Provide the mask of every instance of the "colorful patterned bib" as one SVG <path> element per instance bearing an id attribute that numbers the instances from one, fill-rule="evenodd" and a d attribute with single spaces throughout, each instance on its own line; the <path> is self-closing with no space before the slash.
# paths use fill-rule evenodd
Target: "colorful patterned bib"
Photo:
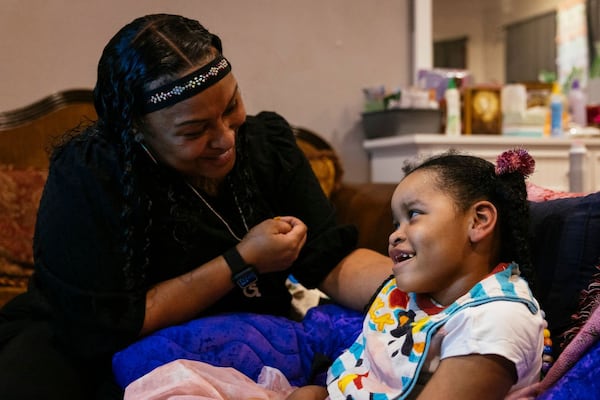
<path id="1" fill-rule="evenodd" d="M 415 293 L 406 294 L 397 288 L 395 279 L 391 279 L 381 290 L 370 307 L 364 322 L 362 332 L 351 347 L 335 360 L 328 372 L 328 392 L 332 400 L 365 399 L 374 400 L 405 399 L 413 388 L 426 358 L 431 339 L 436 332 L 454 314 L 467 307 L 472 307 L 492 301 L 514 301 L 526 304 L 534 315 L 538 310 L 538 305 L 525 281 L 519 277 L 519 270 L 516 264 L 503 265 L 507 267 L 486 278 L 477 284 L 468 292 L 442 311 L 431 316 L 418 307 Z"/>

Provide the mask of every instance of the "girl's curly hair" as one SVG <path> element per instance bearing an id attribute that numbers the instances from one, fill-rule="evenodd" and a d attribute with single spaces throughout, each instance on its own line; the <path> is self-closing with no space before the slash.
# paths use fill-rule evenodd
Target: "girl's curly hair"
<path id="1" fill-rule="evenodd" d="M 403 170 L 406 175 L 418 170 L 430 170 L 435 171 L 438 186 L 451 194 L 460 210 L 466 210 L 474 203 L 483 199 L 490 201 L 498 211 L 498 215 L 501 243 L 499 259 L 508 262 L 514 261 L 518 263 L 521 271 L 532 287 L 534 286 L 534 270 L 531 262 L 528 242 L 529 222 L 529 206 L 525 181 L 525 177 L 533 171 L 534 161 L 527 153 L 517 149 L 504 153 L 499 157 L 497 166 L 482 158 L 468 155 L 459 154 L 456 150 L 452 149 L 444 153 L 433 156 L 416 165 L 408 163 L 404 166 Z"/>

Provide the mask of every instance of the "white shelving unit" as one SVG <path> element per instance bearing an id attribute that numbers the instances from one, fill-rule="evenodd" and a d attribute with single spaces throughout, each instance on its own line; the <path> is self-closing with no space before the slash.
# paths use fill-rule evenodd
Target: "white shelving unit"
<path id="1" fill-rule="evenodd" d="M 452 137 L 441 134 L 417 134 L 370 139 L 363 142 L 364 146 L 370 157 L 371 181 L 397 183 L 403 175 L 402 166 L 406 160 L 438 153 L 454 148 L 465 153 L 479 156 L 493 162 L 501 152 L 510 148 L 521 147 L 527 149 L 536 161 L 536 170 L 530 178 L 531 182 L 550 189 L 566 191 L 570 190 L 569 153 L 572 143 L 576 140 L 584 144 L 587 150 L 584 158 L 583 177 L 576 177 L 582 179 L 584 192 L 600 190 L 600 138 L 559 138 L 537 137 L 518 137 L 495 135 L 467 135 Z"/>

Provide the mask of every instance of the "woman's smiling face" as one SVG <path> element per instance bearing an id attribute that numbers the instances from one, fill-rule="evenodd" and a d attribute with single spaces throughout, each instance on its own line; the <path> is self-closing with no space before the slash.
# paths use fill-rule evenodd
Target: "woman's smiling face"
<path id="1" fill-rule="evenodd" d="M 389 237 L 389 254 L 394 262 L 393 271 L 399 288 L 406 292 L 426 293 L 441 303 L 448 299 L 447 294 L 453 292 L 469 272 L 464 265 L 464 260 L 470 246 L 468 233 L 472 219 L 469 212 L 461 212 L 450 195 L 440 188 L 439 182 L 435 180 L 437 173 L 432 170 L 417 170 L 405 177 L 396 188 L 392 198 L 392 207 L 395 229 Z"/>
<path id="2" fill-rule="evenodd" d="M 144 139 L 151 152 L 161 162 L 178 171 L 190 179 L 203 178 L 218 181 L 222 180 L 232 169 L 236 158 L 235 146 L 237 131 L 246 119 L 246 112 L 237 83 L 232 72 L 212 86 L 190 98 L 163 109 L 147 114 L 142 121 L 146 132 Z"/>

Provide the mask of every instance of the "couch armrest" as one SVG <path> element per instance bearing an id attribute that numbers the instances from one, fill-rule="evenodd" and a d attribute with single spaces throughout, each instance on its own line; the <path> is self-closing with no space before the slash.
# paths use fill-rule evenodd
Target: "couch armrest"
<path id="1" fill-rule="evenodd" d="M 355 225 L 359 230 L 358 246 L 371 249 L 386 255 L 388 254 L 388 238 L 393 228 L 391 209 L 391 198 L 394 190 L 397 185 L 392 183 L 342 183 L 339 189 L 332 193 L 331 199 L 337 212 L 337 218 L 339 223 Z"/>

